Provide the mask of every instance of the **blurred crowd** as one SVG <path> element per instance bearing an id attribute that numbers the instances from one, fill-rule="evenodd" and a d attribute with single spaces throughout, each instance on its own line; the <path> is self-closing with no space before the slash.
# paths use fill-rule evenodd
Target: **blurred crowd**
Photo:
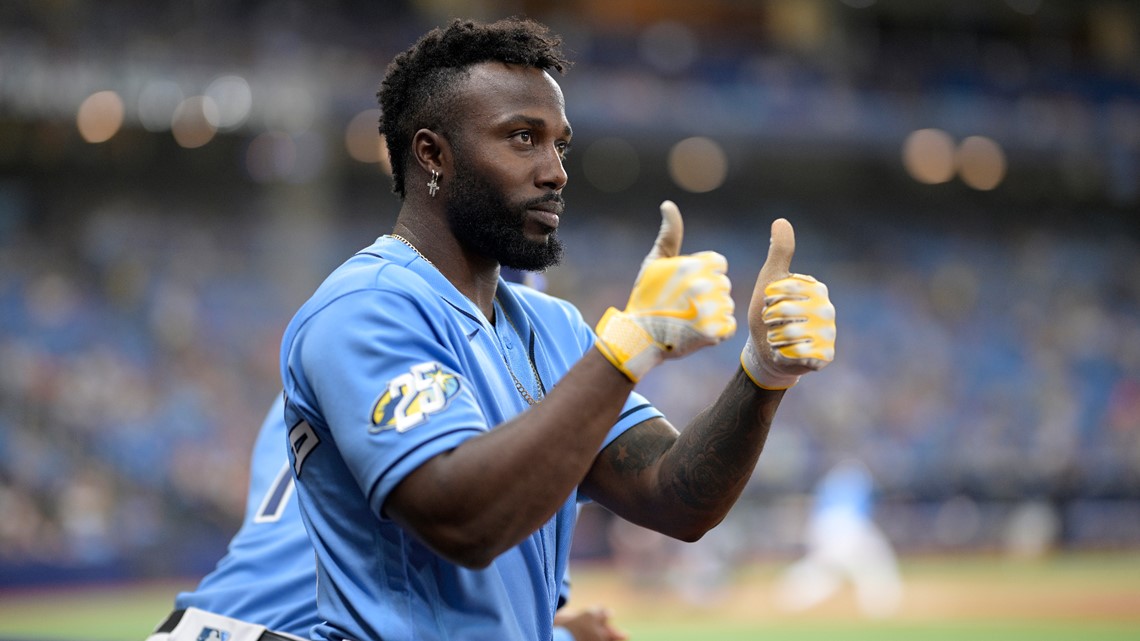
<path id="1" fill-rule="evenodd" d="M 7 562 L 46 560 L 78 565 L 132 557 L 134 548 L 158 550 L 169 544 L 169 537 L 215 522 L 229 528 L 244 505 L 248 454 L 255 429 L 273 396 L 277 346 L 286 313 L 263 282 L 258 282 L 238 247 L 224 247 L 225 242 L 254 243 L 230 222 L 218 230 L 150 212 L 102 211 L 82 219 L 77 233 L 66 240 L 13 232 L 0 246 L 0 308 L 0 458 L 0 509 L 6 516 L 0 530 L 0 557 Z"/>
<path id="2" fill-rule="evenodd" d="M 566 263 L 545 276 L 550 290 L 577 303 L 591 322 L 624 300 L 654 229 L 656 200 L 675 196 L 687 218 L 686 249 L 715 249 L 727 255 L 741 319 L 776 214 L 791 218 L 801 243 L 793 267 L 827 282 L 840 317 L 837 361 L 787 395 L 748 494 L 712 543 L 748 553 L 790 553 L 807 494 L 829 467 L 851 455 L 864 462 L 874 479 L 880 524 L 902 550 L 993 548 L 1032 534 L 1067 547 L 1140 546 L 1140 66 L 1139 15 L 1120 2 L 930 3 L 934 9 L 877 11 L 872 1 L 846 1 L 669 3 L 579 1 L 563 11 L 543 3 L 482 3 L 493 12 L 538 14 L 563 34 L 580 65 L 565 80 L 569 114 L 585 153 L 570 156 Z M 278 339 L 292 312 L 330 268 L 392 226 L 396 205 L 380 172 L 349 165 L 324 142 L 323 167 L 290 184 L 255 184 L 239 159 L 261 127 L 301 120 L 322 136 L 337 137 L 343 120 L 367 108 L 386 59 L 450 11 L 447 2 L 342 2 L 330 13 L 297 2 L 137 3 L 12 3 L 0 8 L 0 515 L 0 587 L 95 570 L 135 577 L 201 573 L 215 561 L 244 509 L 248 453 L 261 418 L 278 388 Z M 256 94 L 248 121 L 198 151 L 153 141 L 167 133 L 142 132 L 130 99 L 123 135 L 99 148 L 76 139 L 75 108 L 90 92 L 113 88 L 127 97 L 151 80 L 175 80 L 190 93 L 221 73 L 247 76 Z M 896 155 L 907 132 L 934 125 L 960 136 L 984 133 L 1002 142 L 1011 160 L 1010 180 L 990 194 L 969 193 L 960 185 L 918 186 L 906 177 Z M 744 332 L 729 343 L 651 372 L 640 387 L 679 427 L 701 409 L 734 371 Z M 650 159 L 680 137 L 720 137 L 732 163 L 723 189 L 680 196 Z M 592 188 L 582 168 L 590 135 L 625 135 L 645 167 L 622 187 Z M 600 557 L 623 547 L 604 514 L 584 510 L 580 554 Z M 797 170 L 819 159 L 853 159 L 853 173 Z M 281 90 L 259 102 L 256 89 Z"/>
<path id="3" fill-rule="evenodd" d="M 868 222 L 876 241 L 858 244 L 809 224 L 798 227 L 801 249 L 795 265 L 827 281 L 839 313 L 839 356 L 832 366 L 788 394 L 756 474 L 751 505 L 758 506 L 809 491 L 822 472 L 844 455 L 865 460 L 884 500 L 898 504 L 942 503 L 962 496 L 981 504 L 1036 499 L 1063 507 L 1077 500 L 1140 502 L 1140 250 L 1136 237 L 1069 238 L 1041 229 L 1016 238 L 974 239 Z M 261 416 L 277 390 L 277 340 L 301 292 L 265 268 L 275 262 L 254 248 L 273 231 L 215 216 L 164 216 L 121 210 L 79 216 L 70 239 L 13 232 L 0 241 L 0 361 L 0 509 L 0 564 L 40 561 L 80 565 L 133 559 L 141 573 L 167 570 L 178 540 L 204 536 L 210 545 L 236 523 L 244 505 L 247 454 Z M 578 302 L 590 320 L 624 299 L 640 248 L 649 242 L 646 230 L 589 220 L 567 229 L 568 262 L 547 275 L 550 289 Z M 651 373 L 641 389 L 681 426 L 712 398 L 733 370 L 743 336 Z M 729 258 L 739 310 L 745 309 L 770 218 L 757 214 L 729 226 L 711 226 L 690 235 L 690 246 L 717 248 Z M 1128 521 L 1107 524 L 1112 544 L 1140 544 Z M 344 255 L 371 239 L 336 237 Z"/>

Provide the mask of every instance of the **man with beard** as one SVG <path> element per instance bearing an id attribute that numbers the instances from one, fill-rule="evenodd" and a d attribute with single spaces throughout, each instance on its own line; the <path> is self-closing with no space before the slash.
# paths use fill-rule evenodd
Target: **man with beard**
<path id="1" fill-rule="evenodd" d="M 301 512 L 317 558 L 319 623 L 313 630 L 314 639 L 549 641 L 579 501 L 594 500 L 627 520 L 686 541 L 696 540 L 724 518 L 749 479 L 784 391 L 833 358 L 835 323 L 826 288 L 811 277 L 789 274 L 795 239 L 789 222 L 777 219 L 748 312 L 750 337 L 735 375 L 717 400 L 680 433 L 633 387 L 652 367 L 731 337 L 736 324 L 724 257 L 711 251 L 681 256 L 681 217 L 673 203 L 662 204 L 662 225 L 623 311 L 611 308 L 592 331 L 575 307 L 563 300 L 500 279 L 500 266 L 542 271 L 558 261 L 562 249 L 557 237 L 567 176 L 561 163 L 572 138 L 560 87 L 546 71 L 567 68 L 556 38 L 536 22 L 511 19 L 487 25 L 461 21 L 430 32 L 392 61 L 378 93 L 396 193 L 403 201 L 394 230 L 337 267 L 297 313 L 284 334 L 281 356 L 289 450 Z"/>

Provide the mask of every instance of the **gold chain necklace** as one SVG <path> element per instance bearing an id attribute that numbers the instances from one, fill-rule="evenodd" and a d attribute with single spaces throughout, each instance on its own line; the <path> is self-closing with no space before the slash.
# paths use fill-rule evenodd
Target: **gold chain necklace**
<path id="1" fill-rule="evenodd" d="M 419 257 L 430 265 L 435 267 L 433 262 L 425 256 L 409 241 L 405 238 L 397 234 L 393 233 L 389 236 L 399 241 L 411 249 Z"/>
<path id="2" fill-rule="evenodd" d="M 527 359 L 536 382 L 538 398 L 537 400 L 530 394 L 515 374 L 506 355 L 500 352 L 509 373 L 516 387 L 520 394 L 529 405 L 535 405 L 544 398 L 544 385 L 537 369 L 535 362 L 531 356 L 529 349 L 529 344 L 526 344 L 521 333 L 510 317 L 500 303 L 497 308 L 502 311 L 502 315 L 507 321 L 520 341 L 520 347 L 524 349 L 526 354 Z"/>
<path id="3" fill-rule="evenodd" d="M 527 390 L 515 374 L 506 355 L 500 352 L 504 362 L 518 392 L 529 405 L 536 405 L 544 396 L 544 385 L 535 363 L 529 352 L 529 345 L 523 345 L 532 373 L 535 378 L 539 398 L 536 400 Z M 407 246 L 423 260 L 433 267 L 434 263 L 420 252 L 410 241 L 400 235 L 393 233 L 390 236 Z M 499 308 L 519 339 L 520 343 L 525 342 L 520 331 L 500 304 Z"/>

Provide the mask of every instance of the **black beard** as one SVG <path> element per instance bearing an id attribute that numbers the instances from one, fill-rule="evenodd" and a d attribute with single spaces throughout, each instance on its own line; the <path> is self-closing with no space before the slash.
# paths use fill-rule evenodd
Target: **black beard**
<path id="1" fill-rule="evenodd" d="M 523 226 L 527 210 L 540 203 L 562 201 L 561 195 L 552 193 L 514 206 L 505 201 L 501 193 L 473 171 L 458 172 L 447 185 L 446 214 L 451 231 L 465 249 L 494 259 L 502 266 L 529 271 L 540 272 L 559 263 L 563 253 L 563 244 L 557 237 L 556 230 L 552 230 L 544 244 L 530 240 L 524 235 Z"/>

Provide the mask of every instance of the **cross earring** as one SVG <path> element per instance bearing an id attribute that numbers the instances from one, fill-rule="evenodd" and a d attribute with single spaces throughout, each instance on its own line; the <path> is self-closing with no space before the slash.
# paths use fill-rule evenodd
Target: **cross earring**
<path id="1" fill-rule="evenodd" d="M 429 195 L 434 198 L 439 188 L 438 180 L 440 176 L 438 172 L 433 169 L 431 172 L 431 180 L 427 184 L 429 191 Z"/>

